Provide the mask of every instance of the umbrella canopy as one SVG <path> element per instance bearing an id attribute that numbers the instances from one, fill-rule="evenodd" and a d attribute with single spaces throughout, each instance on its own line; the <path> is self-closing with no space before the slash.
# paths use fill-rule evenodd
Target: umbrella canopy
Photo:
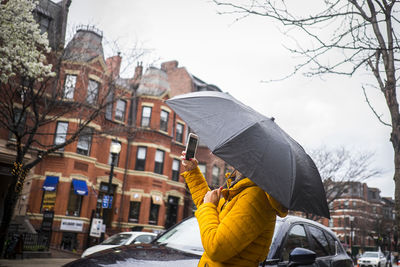
<path id="1" fill-rule="evenodd" d="M 271 119 L 261 114 L 237 100 L 227 93 L 208 91 L 180 95 L 165 101 L 189 126 L 199 137 L 201 142 L 205 144 L 216 155 L 248 177 L 260 187 L 287 208 L 293 210 L 301 211 L 330 218 L 325 192 L 320 175 L 313 161 L 300 145 L 286 133 Z"/>

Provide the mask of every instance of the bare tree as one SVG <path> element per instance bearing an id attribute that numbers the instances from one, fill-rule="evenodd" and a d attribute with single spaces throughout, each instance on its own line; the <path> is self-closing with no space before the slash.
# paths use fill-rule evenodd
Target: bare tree
<path id="1" fill-rule="evenodd" d="M 344 147 L 340 147 L 335 149 L 329 149 L 325 147 L 321 147 L 310 151 L 310 155 L 313 159 L 320 173 L 326 193 L 328 204 L 333 202 L 336 199 L 340 198 L 343 193 L 350 188 L 353 182 L 364 182 L 369 178 L 378 176 L 383 172 L 379 169 L 372 167 L 374 153 L 370 152 L 352 152 Z"/>
<path id="2" fill-rule="evenodd" d="M 330 74 L 352 76 L 357 72 L 368 71 L 373 77 L 374 83 L 360 85 L 364 92 L 367 103 L 379 121 L 386 126 L 391 127 L 391 141 L 394 151 L 394 163 L 395 199 L 396 213 L 400 215 L 400 119 L 399 106 L 396 94 L 398 76 L 396 72 L 399 65 L 399 39 L 398 33 L 395 29 L 399 27 L 398 11 L 399 13 L 398 1 L 392 0 L 379 1 L 375 0 L 334 0 L 316 1 L 307 4 L 307 9 L 299 8 L 300 3 L 296 1 L 279 1 L 269 0 L 263 1 L 251 0 L 225 1 L 215 0 L 213 1 L 223 9 L 219 13 L 228 14 L 237 14 L 238 20 L 251 15 L 262 16 L 281 25 L 285 30 L 284 34 L 291 38 L 296 44 L 293 48 L 288 47 L 289 52 L 298 55 L 303 59 L 286 78 L 300 72 L 307 76 Z M 384 99 L 389 110 L 391 121 L 385 121 L 380 114 L 372 105 L 366 92 L 367 86 L 376 88 L 382 92 Z M 397 223 L 400 228 L 400 217 L 397 215 Z M 295 33 L 302 36 L 295 39 Z M 302 41 L 308 40 L 307 45 Z"/>

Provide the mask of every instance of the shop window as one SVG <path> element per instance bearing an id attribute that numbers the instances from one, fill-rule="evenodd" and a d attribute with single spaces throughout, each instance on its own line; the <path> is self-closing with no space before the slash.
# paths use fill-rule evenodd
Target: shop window
<path id="1" fill-rule="evenodd" d="M 130 204 L 129 215 L 129 219 L 128 217 L 129 222 L 132 222 L 137 223 L 139 221 L 140 211 L 141 202 L 133 201 L 131 201 Z"/>
<path id="2" fill-rule="evenodd" d="M 87 97 L 86 99 L 87 103 L 91 104 L 95 104 L 97 100 L 99 89 L 99 83 L 93 80 L 89 80 L 87 91 Z"/>
<path id="3" fill-rule="evenodd" d="M 74 95 L 75 88 L 76 86 L 77 76 L 75 75 L 68 75 L 70 74 L 66 75 L 64 83 L 64 98 L 69 99 L 73 99 Z"/>
<path id="4" fill-rule="evenodd" d="M 176 141 L 182 143 L 183 141 L 183 135 L 184 125 L 180 123 L 177 123 L 176 128 Z"/>
<path id="5" fill-rule="evenodd" d="M 160 117 L 160 130 L 167 132 L 168 130 L 168 124 L 169 112 L 165 111 L 166 110 L 161 110 Z"/>
<path id="6" fill-rule="evenodd" d="M 69 195 L 68 204 L 66 214 L 68 216 L 74 216 L 79 217 L 80 215 L 81 207 L 83 196 L 78 194 L 77 195 L 75 191 L 72 182 L 71 185 Z"/>
<path id="7" fill-rule="evenodd" d="M 138 147 L 137 152 L 136 162 L 135 166 L 135 170 L 144 171 L 145 169 L 146 156 L 147 152 L 147 148 L 145 147 Z"/>
<path id="8" fill-rule="evenodd" d="M 167 229 L 175 224 L 176 224 L 177 220 L 178 208 L 179 202 L 179 198 L 177 197 L 169 196 L 168 199 L 166 216 L 165 227 Z"/>
<path id="9" fill-rule="evenodd" d="M 116 120 L 124 122 L 125 120 L 126 105 L 126 101 L 122 100 L 118 100 L 116 104 L 115 119 Z"/>
<path id="10" fill-rule="evenodd" d="M 87 127 L 82 130 L 81 134 L 78 139 L 77 149 L 77 153 L 83 155 L 88 156 L 90 155 L 90 151 L 92 139 L 93 130 L 90 128 Z"/>
<path id="11" fill-rule="evenodd" d="M 68 122 L 63 122 L 59 121 L 58 123 L 57 121 L 57 126 L 55 135 L 54 144 L 57 145 L 65 143 L 67 134 L 68 126 Z M 61 148 L 58 150 L 62 150 L 65 148 Z"/>
<path id="12" fill-rule="evenodd" d="M 163 174 L 164 156 L 164 151 L 160 150 L 157 149 L 156 152 L 155 159 L 155 163 L 154 172 L 159 174 Z"/>
<path id="13" fill-rule="evenodd" d="M 151 116 L 152 108 L 147 106 L 143 106 L 142 110 L 141 125 L 143 127 L 148 127 L 150 126 Z"/>
<path id="14" fill-rule="evenodd" d="M 180 169 L 180 161 L 176 159 L 173 159 L 172 168 L 172 180 L 175 181 L 179 181 Z"/>
<path id="15" fill-rule="evenodd" d="M 219 183 L 220 169 L 215 165 L 214 164 L 212 171 L 212 185 L 214 188 L 218 187 Z"/>
<path id="16" fill-rule="evenodd" d="M 158 218 L 160 205 L 159 198 L 162 198 L 159 196 L 152 196 L 151 206 L 150 209 L 149 220 L 149 224 L 156 225 L 158 224 Z"/>
<path id="17" fill-rule="evenodd" d="M 55 176 L 46 176 L 46 178 L 44 182 L 42 187 L 43 193 L 40 210 L 41 212 L 48 211 L 54 211 L 55 204 L 56 198 L 56 194 L 57 186 L 59 181 L 59 177 Z"/>

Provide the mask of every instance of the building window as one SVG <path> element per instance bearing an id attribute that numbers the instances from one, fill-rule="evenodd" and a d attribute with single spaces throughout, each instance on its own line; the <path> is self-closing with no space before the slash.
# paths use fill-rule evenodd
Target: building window
<path id="1" fill-rule="evenodd" d="M 219 186 L 219 182 L 220 170 L 216 165 L 214 165 L 212 171 L 212 185 L 213 187 L 217 187 Z"/>
<path id="2" fill-rule="evenodd" d="M 180 161 L 176 159 L 173 159 L 172 168 L 172 180 L 175 181 L 179 181 L 180 169 Z"/>
<path id="3" fill-rule="evenodd" d="M 161 110 L 160 117 L 160 130 L 167 132 L 168 130 L 168 124 L 169 112 L 165 111 L 166 110 Z"/>
<path id="4" fill-rule="evenodd" d="M 157 225 L 158 221 L 158 217 L 160 205 L 156 202 L 153 200 L 154 196 L 152 196 L 151 206 L 150 209 L 149 220 L 149 224 Z M 158 197 L 157 195 L 156 197 Z"/>
<path id="5" fill-rule="evenodd" d="M 125 120 L 126 105 L 126 101 L 122 100 L 118 100 L 116 104 L 115 119 L 116 120 L 124 122 Z"/>
<path id="6" fill-rule="evenodd" d="M 130 202 L 129 217 L 129 222 L 132 222 L 137 223 L 139 220 L 140 210 L 141 202 L 132 201 Z"/>
<path id="7" fill-rule="evenodd" d="M 91 128 L 84 128 L 82 131 L 80 136 L 79 137 L 77 147 L 77 153 L 83 155 L 89 156 L 90 155 L 90 151 L 92 139 L 92 136 L 93 132 Z"/>
<path id="8" fill-rule="evenodd" d="M 111 147 L 116 144 L 119 144 L 121 147 L 121 142 L 120 142 L 116 140 L 112 140 L 111 143 L 110 147 L 110 151 L 109 155 L 108 164 L 111 165 L 112 163 L 112 158 Z M 114 166 L 118 166 L 119 160 L 119 153 L 118 153 L 115 158 L 114 162 Z"/>
<path id="9" fill-rule="evenodd" d="M 147 149 L 146 147 L 138 147 L 137 152 L 136 162 L 135 166 L 135 170 L 144 171 L 145 169 L 145 165 Z"/>
<path id="10" fill-rule="evenodd" d="M 141 126 L 144 127 L 148 127 L 150 126 L 151 116 L 152 108 L 147 106 L 144 106 L 142 109 Z"/>
<path id="11" fill-rule="evenodd" d="M 86 101 L 90 104 L 95 104 L 97 100 L 99 88 L 99 83 L 93 80 L 89 80 L 89 82 L 87 92 L 87 96 Z"/>
<path id="12" fill-rule="evenodd" d="M 57 122 L 57 126 L 55 135 L 54 144 L 57 145 L 65 143 L 66 139 L 67 132 L 68 128 L 68 122 Z M 63 149 L 62 147 L 61 149 Z"/>
<path id="13" fill-rule="evenodd" d="M 70 188 L 68 204 L 66 214 L 68 216 L 74 216 L 79 217 L 80 215 L 81 207 L 83 196 L 75 193 L 72 183 Z"/>
<path id="14" fill-rule="evenodd" d="M 50 18 L 43 14 L 39 13 L 38 14 L 38 21 L 40 29 L 40 33 L 42 34 L 47 32 L 47 34 L 50 27 L 50 22 L 51 22 Z"/>
<path id="15" fill-rule="evenodd" d="M 180 123 L 177 123 L 176 128 L 176 141 L 182 143 L 183 141 L 183 135 L 184 125 Z"/>
<path id="16" fill-rule="evenodd" d="M 344 201 L 344 208 L 346 208 L 346 210 L 349 206 L 349 201 L 345 200 L 347 201 Z"/>
<path id="17" fill-rule="evenodd" d="M 105 114 L 105 118 L 109 120 L 112 120 L 113 104 L 113 99 L 114 97 L 112 92 L 111 91 L 109 95 L 108 93 L 107 99 L 107 103 L 108 103 L 106 106 Z"/>
<path id="18" fill-rule="evenodd" d="M 155 173 L 162 174 L 163 172 L 164 155 L 164 151 L 160 150 L 156 150 L 155 160 L 155 164 L 154 171 Z"/>
<path id="19" fill-rule="evenodd" d="M 74 95 L 75 88 L 76 86 L 77 76 L 75 75 L 66 75 L 65 81 L 64 84 L 64 98 L 69 99 L 73 99 Z"/>
<path id="20" fill-rule="evenodd" d="M 206 164 L 200 163 L 199 162 L 198 166 L 200 170 L 204 177 L 206 177 Z"/>

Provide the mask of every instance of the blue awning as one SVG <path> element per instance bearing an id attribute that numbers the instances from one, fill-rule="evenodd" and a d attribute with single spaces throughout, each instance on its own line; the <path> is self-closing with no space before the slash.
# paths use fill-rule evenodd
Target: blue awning
<path id="1" fill-rule="evenodd" d="M 75 194 L 82 195 L 88 195 L 88 188 L 86 182 L 86 181 L 81 180 L 77 180 L 73 179 L 72 182 L 74 189 Z"/>
<path id="2" fill-rule="evenodd" d="M 46 191 L 56 191 L 56 188 L 59 181 L 59 177 L 57 176 L 46 176 L 46 178 L 43 185 L 42 189 Z"/>

